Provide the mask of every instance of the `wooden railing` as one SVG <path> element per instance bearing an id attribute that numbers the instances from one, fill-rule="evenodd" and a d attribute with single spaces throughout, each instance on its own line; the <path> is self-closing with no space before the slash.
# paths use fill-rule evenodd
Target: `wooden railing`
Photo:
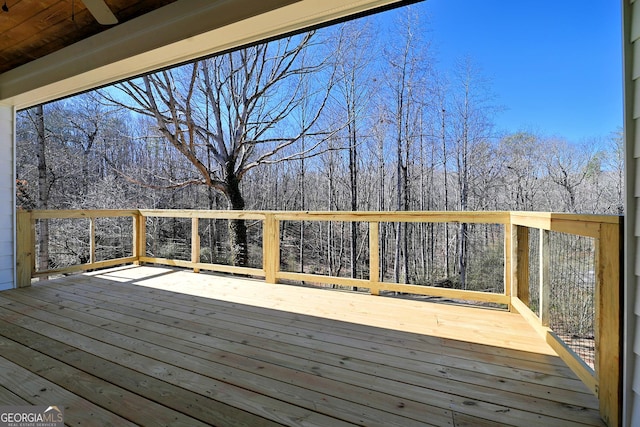
<path id="1" fill-rule="evenodd" d="M 375 295 L 384 290 L 504 305 L 526 318 L 593 392 L 599 397 L 602 417 L 610 425 L 618 425 L 621 407 L 621 265 L 621 217 L 607 216 L 510 212 L 284 212 L 262 211 L 151 210 L 95 210 L 91 211 L 17 211 L 17 287 L 29 286 L 32 278 L 90 270 L 131 263 L 149 263 L 189 268 L 195 271 L 206 270 L 263 277 L 267 283 L 290 280 L 366 288 Z M 484 292 L 391 282 L 383 279 L 380 269 L 380 223 L 412 223 L 497 224 L 504 229 L 504 286 L 502 292 Z M 589 366 L 552 330 L 549 317 L 551 302 L 549 271 L 552 261 L 549 250 L 549 232 L 556 232 L 593 239 L 595 246 L 595 365 Z M 281 271 L 281 224 L 287 221 L 359 222 L 368 224 L 369 278 L 340 277 L 297 272 Z M 199 221 L 205 219 L 240 219 L 262 222 L 262 267 L 254 268 L 200 262 L 200 249 Z M 36 221 L 55 219 L 89 219 L 89 262 L 56 269 L 36 270 Z M 191 221 L 191 260 L 161 258 L 147 255 L 147 218 L 185 218 Z M 131 217 L 131 256 L 97 261 L 95 254 L 96 243 L 95 222 L 97 218 Z M 539 229 L 539 285 L 538 308 L 534 314 L 529 305 L 530 278 L 530 230 Z"/>
<path id="2" fill-rule="evenodd" d="M 609 426 L 619 425 L 622 400 L 621 374 L 622 370 L 621 352 L 622 348 L 622 299 L 623 291 L 621 277 L 622 248 L 621 243 L 622 224 L 620 217 L 608 216 L 514 212 L 510 214 L 512 231 L 511 235 L 512 285 L 511 307 L 528 320 L 566 363 L 599 398 L 601 415 Z M 549 250 L 549 232 L 564 233 L 575 236 L 583 236 L 594 240 L 595 250 L 595 293 L 594 297 L 595 313 L 595 363 L 592 369 L 550 328 L 551 285 L 549 274 L 552 260 Z M 539 309 L 535 314 L 529 307 L 529 233 L 531 229 L 539 229 L 539 273 Z"/>
<path id="3" fill-rule="evenodd" d="M 105 268 L 121 264 L 137 262 L 139 258 L 138 252 L 139 248 L 134 244 L 134 250 L 132 255 L 128 257 L 100 261 L 96 261 L 96 248 L 95 221 L 99 218 L 107 218 L 130 217 L 133 222 L 133 242 L 139 241 L 135 231 L 140 229 L 139 223 L 141 219 L 139 210 L 49 210 L 27 211 L 18 210 L 17 215 L 17 236 L 16 240 L 17 252 L 16 262 L 17 266 L 17 287 L 29 286 L 32 278 L 40 277 L 58 274 L 66 274 L 83 271 Z M 89 221 L 89 258 L 87 263 L 79 264 L 56 269 L 45 269 L 40 271 L 36 271 L 36 232 L 35 227 L 36 221 L 49 220 L 56 220 L 59 219 L 85 219 Z"/>

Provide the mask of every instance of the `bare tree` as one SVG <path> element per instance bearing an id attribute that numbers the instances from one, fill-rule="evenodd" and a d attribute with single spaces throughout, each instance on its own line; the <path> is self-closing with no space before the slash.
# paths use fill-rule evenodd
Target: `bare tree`
<path id="1" fill-rule="evenodd" d="M 46 148 L 46 140 L 45 117 L 43 104 L 35 107 L 35 122 L 37 139 L 38 177 L 38 196 L 37 209 L 47 209 L 49 202 L 50 185 L 48 175 Z M 39 237 L 38 264 L 39 270 L 48 270 L 49 266 L 49 224 L 47 220 L 39 221 Z M 48 277 L 43 277 L 44 281 Z"/>
<path id="2" fill-rule="evenodd" d="M 397 24 L 400 29 L 398 43 L 391 52 L 387 54 L 390 69 L 389 86 L 392 102 L 389 106 L 391 111 L 390 116 L 395 128 L 396 150 L 396 206 L 398 211 L 408 210 L 410 205 L 410 181 L 409 172 L 414 150 L 413 144 L 422 131 L 419 127 L 421 114 L 421 103 L 419 99 L 424 96 L 424 90 L 425 80 L 428 76 L 427 70 L 426 45 L 419 37 L 417 19 L 412 9 L 406 8 L 406 15 Z M 399 283 L 402 269 L 404 272 L 404 282 L 408 284 L 409 276 L 409 269 L 407 223 L 398 223 L 396 227 L 396 246 L 394 258 L 394 272 L 395 280 Z"/>
<path id="3" fill-rule="evenodd" d="M 490 117 L 494 109 L 489 103 L 490 95 L 486 86 L 488 82 L 483 77 L 471 59 L 467 57 L 459 61 L 455 82 L 458 88 L 454 93 L 453 109 L 454 131 L 457 152 L 456 161 L 458 181 L 458 210 L 465 211 L 470 209 L 470 177 L 473 160 L 472 155 L 474 146 L 490 138 L 491 123 Z M 462 222 L 459 227 L 458 244 L 458 272 L 462 288 L 466 290 L 466 277 L 468 258 L 468 224 Z"/>
<path id="4" fill-rule="evenodd" d="M 520 132 L 503 137 L 499 144 L 499 156 L 503 161 L 502 177 L 505 185 L 504 193 L 506 197 L 505 204 L 508 209 L 520 211 L 528 211 L 535 210 L 539 205 L 538 193 L 542 190 L 542 184 L 543 166 L 540 160 L 541 141 L 536 135 L 524 132 Z"/>
<path id="5" fill-rule="evenodd" d="M 434 136 L 438 139 L 438 144 L 440 148 L 442 165 L 442 172 L 443 202 L 440 209 L 447 211 L 450 209 L 449 200 L 449 156 L 450 146 L 449 141 L 450 137 L 449 120 L 450 114 L 448 114 L 449 105 L 447 96 L 448 86 L 447 80 L 438 75 L 433 89 L 434 95 L 434 102 L 433 108 L 435 111 L 433 115 L 435 122 L 433 127 L 439 130 L 434 132 Z M 445 277 L 449 278 L 451 274 L 450 261 L 450 248 L 449 223 L 444 223 L 444 265 Z"/>
<path id="6" fill-rule="evenodd" d="M 610 203 L 611 207 L 609 211 L 619 215 L 624 214 L 624 153 L 625 149 L 624 144 L 624 138 L 622 128 L 612 133 L 605 148 L 607 155 L 605 158 L 605 166 L 610 172 L 613 178 L 613 189 L 612 193 L 615 194 L 615 200 Z"/>
<path id="7" fill-rule="evenodd" d="M 552 183 L 557 185 L 561 192 L 562 200 L 564 204 L 564 211 L 574 213 L 578 212 L 578 190 L 585 180 L 589 173 L 589 165 L 594 155 L 588 147 L 580 147 L 575 144 L 571 144 L 564 140 L 550 140 L 544 147 L 544 164 L 547 170 L 547 174 Z"/>
<path id="8" fill-rule="evenodd" d="M 311 94 L 304 91 L 304 80 L 325 70 L 328 62 L 325 58 L 312 58 L 314 32 L 250 47 L 197 62 L 175 69 L 158 72 L 117 86 L 126 96 L 124 101 L 108 92 L 103 93 L 110 101 L 139 113 L 154 117 L 161 135 L 192 164 L 194 173 L 192 177 L 171 186 L 205 185 L 223 193 L 230 209 L 241 210 L 246 207 L 240 184 L 247 172 L 260 165 L 304 156 L 305 152 L 283 155 L 284 149 L 297 143 L 304 136 L 324 134 L 313 130 L 327 101 L 333 82 L 332 75 L 324 76 L 323 84 L 315 86 Z M 232 220 L 229 225 L 232 251 L 232 265 L 247 265 L 247 230 L 243 220 Z M 287 118 L 305 102 L 309 102 L 312 97 L 314 109 L 309 114 L 302 129 L 287 126 Z M 308 153 L 320 143 L 305 149 Z M 307 60 L 301 61 L 304 55 L 310 56 Z"/>
<path id="9" fill-rule="evenodd" d="M 348 147 L 348 161 L 350 202 L 349 207 L 351 211 L 359 210 L 358 197 L 359 147 L 363 142 L 360 132 L 364 120 L 363 115 L 368 112 L 375 80 L 371 75 L 371 69 L 369 65 L 373 59 L 371 55 L 371 34 L 369 28 L 361 21 L 347 22 L 341 26 L 337 52 L 337 88 L 336 95 L 339 99 L 337 107 L 344 118 L 346 138 Z M 350 222 L 350 247 L 351 277 L 357 277 L 357 250 L 358 226 L 357 222 Z"/>

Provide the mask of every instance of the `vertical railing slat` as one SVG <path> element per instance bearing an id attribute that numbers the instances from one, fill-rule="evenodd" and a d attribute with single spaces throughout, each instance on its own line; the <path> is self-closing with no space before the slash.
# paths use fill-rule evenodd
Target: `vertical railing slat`
<path id="1" fill-rule="evenodd" d="M 90 237 L 89 260 L 89 264 L 94 264 L 96 261 L 96 245 L 95 224 L 96 218 L 92 216 L 89 218 L 90 222 Z"/>
<path id="2" fill-rule="evenodd" d="M 525 304 L 529 305 L 530 301 L 529 278 L 529 227 L 515 226 L 516 252 L 514 256 L 516 266 L 515 277 L 517 293 L 515 295 Z"/>
<path id="3" fill-rule="evenodd" d="M 200 246 L 199 223 L 199 219 L 195 216 L 192 220 L 192 225 L 191 248 L 191 263 L 200 263 Z M 195 273 L 199 273 L 200 269 L 194 266 L 193 271 Z"/>
<path id="4" fill-rule="evenodd" d="M 268 283 L 277 283 L 277 273 L 279 269 L 280 256 L 279 227 L 279 221 L 274 214 L 267 213 L 265 216 L 263 231 L 263 267 L 265 274 L 265 281 Z"/>
<path id="5" fill-rule="evenodd" d="M 370 287 L 370 293 L 373 295 L 379 295 L 380 267 L 379 238 L 379 223 L 375 221 L 371 221 L 369 224 L 369 251 L 370 255 L 369 264 L 370 271 L 369 275 Z"/>

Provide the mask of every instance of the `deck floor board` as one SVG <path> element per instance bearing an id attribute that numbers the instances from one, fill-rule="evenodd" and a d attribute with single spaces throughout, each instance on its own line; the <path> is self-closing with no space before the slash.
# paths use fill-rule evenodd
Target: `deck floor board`
<path id="1" fill-rule="evenodd" d="M 20 377 L 56 391 L 50 398 L 64 401 L 47 403 L 64 405 L 68 423 L 87 426 L 100 414 L 142 425 L 323 425 L 471 426 L 498 425 L 601 426 L 596 399 L 527 323 L 516 314 L 493 310 L 266 283 L 254 280 L 153 267 L 126 267 L 50 280 L 25 288 L 0 293 L 0 373 L 15 379 L 0 386 L 0 401 L 42 403 L 42 398 L 14 390 Z"/>

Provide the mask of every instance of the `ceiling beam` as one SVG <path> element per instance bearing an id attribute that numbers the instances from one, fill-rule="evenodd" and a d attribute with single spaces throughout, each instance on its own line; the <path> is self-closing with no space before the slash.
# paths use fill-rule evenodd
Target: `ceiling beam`
<path id="1" fill-rule="evenodd" d="M 179 0 L 174 3 L 117 26 L 42 58 L 38 59 L 0 75 L 0 104 L 13 105 L 21 109 L 105 85 L 155 70 L 302 29 L 395 3 L 403 3 L 398 0 Z"/>

